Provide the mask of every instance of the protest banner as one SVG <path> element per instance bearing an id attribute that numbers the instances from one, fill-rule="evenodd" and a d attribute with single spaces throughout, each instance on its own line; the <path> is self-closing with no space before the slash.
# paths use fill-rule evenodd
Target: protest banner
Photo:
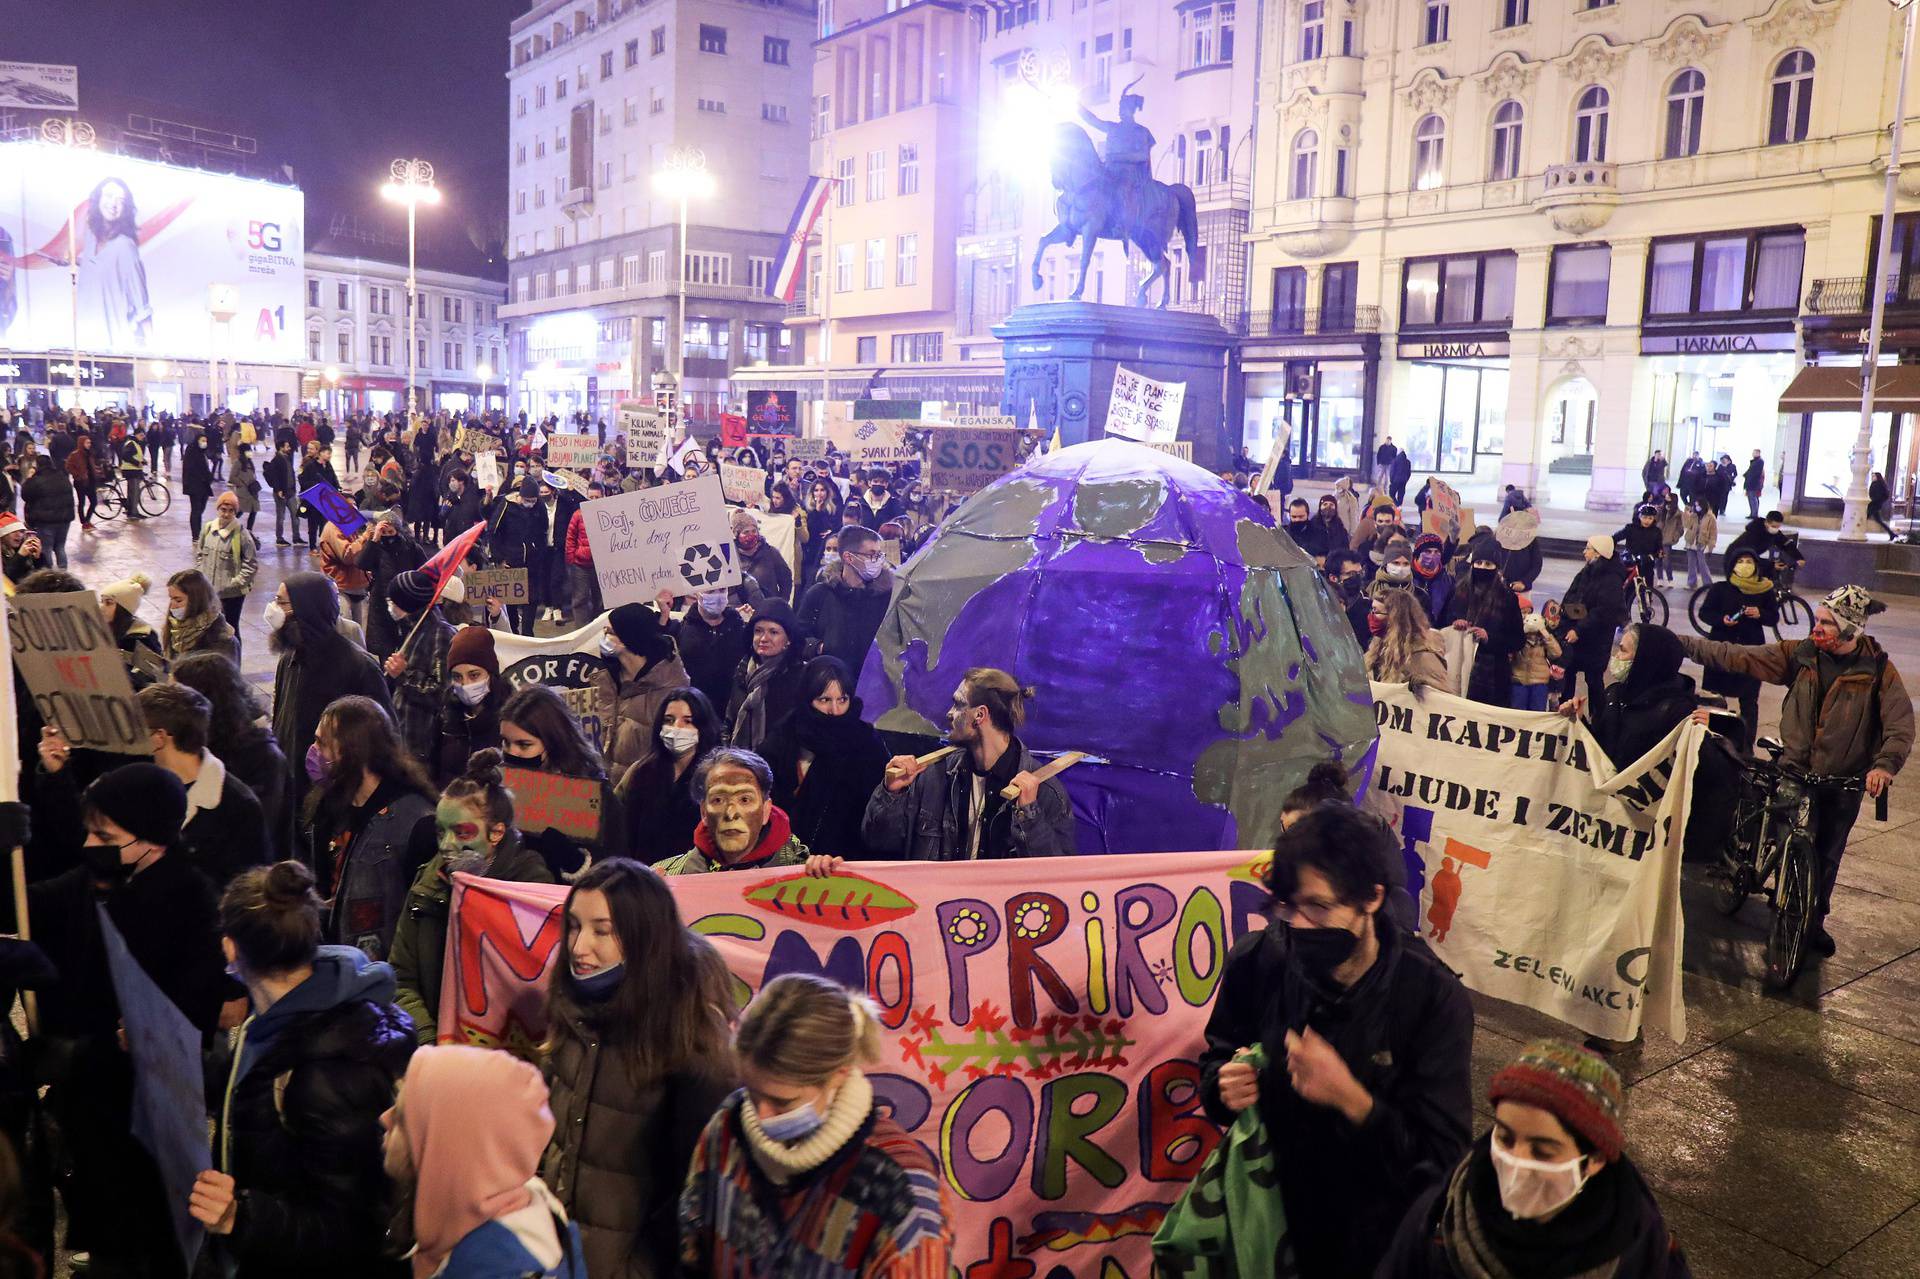
<path id="1" fill-rule="evenodd" d="M 504 567 L 489 569 L 467 569 L 464 574 L 468 601 L 497 598 L 505 605 L 526 605 L 530 603 L 528 569 Z"/>
<path id="2" fill-rule="evenodd" d="M 790 436 L 795 433 L 798 410 L 797 392 L 790 390 L 766 390 L 752 392 L 746 414 L 751 433 L 761 435 Z"/>
<path id="3" fill-rule="evenodd" d="M 1429 481 L 1427 515 L 1439 514 L 1440 520 L 1438 526 L 1430 530 L 1449 540 L 1458 541 L 1461 535 L 1461 524 L 1460 520 L 1461 502 L 1459 493 L 1444 481 L 1434 478 Z"/>
<path id="4" fill-rule="evenodd" d="M 301 491 L 299 496 L 309 506 L 338 528 L 343 537 L 352 537 L 365 527 L 367 521 L 357 506 L 332 486 L 322 482 Z"/>
<path id="5" fill-rule="evenodd" d="M 188 1202 L 199 1173 L 212 1168 L 200 1034 L 133 957 L 103 904 L 94 905 L 134 1078 L 131 1132 L 152 1157 L 166 1191 L 171 1222 L 187 1273 L 192 1271 L 205 1239 L 205 1229 L 188 1212 Z"/>
<path id="6" fill-rule="evenodd" d="M 459 430 L 456 440 L 456 451 L 473 452 L 476 456 L 483 453 L 491 454 L 499 448 L 500 442 L 498 438 L 483 430 L 471 427 L 464 427 Z"/>
<path id="7" fill-rule="evenodd" d="M 485 492 L 496 492 L 501 484 L 497 456 L 492 453 L 477 454 L 473 471 L 473 480 L 476 487 Z"/>
<path id="8" fill-rule="evenodd" d="M 604 601 L 609 606 L 631 602 L 649 604 L 662 589 L 685 596 L 739 584 L 741 571 L 732 544 L 729 516 L 718 475 L 704 475 L 693 479 L 586 502 L 580 507 Z"/>
<path id="9" fill-rule="evenodd" d="M 1020 435 L 1009 429 L 964 427 L 939 427 L 929 432 L 927 484 L 935 490 L 963 494 L 975 493 L 1018 467 Z"/>
<path id="10" fill-rule="evenodd" d="M 721 439 L 722 446 L 728 448 L 738 448 L 746 445 L 748 436 L 746 418 L 741 415 L 724 413 L 720 415 Z"/>
<path id="11" fill-rule="evenodd" d="M 601 718 L 592 685 L 593 674 L 606 670 L 598 644 L 607 627 L 608 614 L 604 613 L 586 625 L 562 635 L 542 637 L 526 636 L 496 629 L 492 631 L 501 674 L 516 690 L 540 683 L 560 695 L 597 749 L 606 749 L 606 727 Z"/>
<path id="12" fill-rule="evenodd" d="M 600 449 L 597 437 L 587 434 L 556 433 L 548 437 L 546 453 L 547 466 L 558 469 L 580 469 L 593 467 L 598 461 Z"/>
<path id="13" fill-rule="evenodd" d="M 907 442 L 905 422 L 893 419 L 847 420 L 829 421 L 828 437 L 837 448 L 849 455 L 852 466 L 863 467 L 878 465 L 888 466 L 918 460 L 918 450 Z"/>
<path id="14" fill-rule="evenodd" d="M 514 799 L 515 825 L 524 832 L 535 833 L 552 829 L 574 839 L 597 841 L 602 836 L 601 784 L 596 780 L 525 768 L 510 767 L 503 770 L 503 783 Z"/>
<path id="15" fill-rule="evenodd" d="M 150 755 L 153 747 L 117 642 L 103 620 L 94 591 L 19 594 L 6 601 L 11 613 L 9 635 L 15 669 L 19 672 L 44 723 L 58 728 L 72 746 L 123 754 Z"/>
<path id="16" fill-rule="evenodd" d="M 616 411 L 617 430 L 624 434 L 626 442 L 626 461 L 628 466 L 658 468 L 664 465 L 670 438 L 670 425 L 666 415 L 636 401 L 622 401 Z"/>
<path id="17" fill-rule="evenodd" d="M 787 457 L 791 460 L 812 461 L 823 461 L 828 457 L 829 442 L 824 438 L 791 437 L 785 443 Z"/>
<path id="18" fill-rule="evenodd" d="M 1171 442 L 1177 439 L 1186 383 L 1162 383 L 1121 366 L 1116 365 L 1105 430 L 1105 434 L 1145 442 Z"/>
<path id="19" fill-rule="evenodd" d="M 723 461 L 719 467 L 724 497 L 727 502 L 745 505 L 756 505 L 765 499 L 766 472 L 756 467 Z"/>
<path id="20" fill-rule="evenodd" d="M 818 973 L 873 996 L 881 1011 L 885 1061 L 867 1071 L 879 1102 L 934 1154 L 952 1206 L 955 1274 L 1069 1274 L 1090 1279 L 1148 1279 L 1148 1239 L 1219 1138 L 1197 1097 L 1206 1019 L 1232 942 L 1261 927 L 1267 895 L 1255 876 L 1265 854 L 1231 851 L 1060 858 L 1047 862 L 1045 888 L 1034 887 L 1034 867 L 1018 862 L 862 863 L 828 879 L 808 879 L 799 868 L 668 878 L 683 918 L 720 951 L 741 1002 L 778 975 Z M 439 1024 L 442 1041 L 531 1051 L 545 1034 L 544 984 L 562 947 L 564 886 L 493 881 L 456 875 Z"/>
<path id="21" fill-rule="evenodd" d="M 1017 429 L 1019 424 L 1012 415 L 956 415 L 944 424 L 958 428 L 995 429 Z"/>
<path id="22" fill-rule="evenodd" d="M 1679 1043 L 1686 1037 L 1681 971 L 1680 860 L 1703 727 L 1684 721 L 1642 759 L 1614 764 L 1583 724 L 1554 714 L 1507 710 L 1428 689 L 1417 700 L 1406 685 L 1372 685 L 1380 743 L 1365 803 L 1388 820 L 1400 837 L 1424 936 L 1437 957 L 1472 989 L 1539 1010 L 1588 1034 L 1626 1042 L 1647 1025 Z"/>

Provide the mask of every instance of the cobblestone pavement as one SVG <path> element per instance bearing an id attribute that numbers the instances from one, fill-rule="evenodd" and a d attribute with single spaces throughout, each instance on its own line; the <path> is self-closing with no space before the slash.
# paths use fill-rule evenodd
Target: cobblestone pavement
<path id="1" fill-rule="evenodd" d="M 1697 873 L 1685 876 L 1688 1039 L 1679 1045 L 1655 1037 L 1614 1057 L 1631 1085 L 1630 1133 L 1634 1152 L 1703 1279 L 1798 1279 L 1815 1274 L 1867 1279 L 1909 1279 L 1920 1272 L 1920 1003 L 1920 770 L 1894 787 L 1889 822 L 1875 823 L 1868 803 L 1855 830 L 1836 894 L 1836 956 L 1813 965 L 1790 993 L 1772 996 L 1762 990 L 1764 905 L 1752 902 L 1731 921 L 1715 910 Z M 137 528 L 115 520 L 69 539 L 73 569 L 95 586 L 141 569 L 156 580 L 142 611 L 150 620 L 164 617 L 164 576 L 190 562 L 184 502 L 177 498 L 167 515 Z M 1475 1095 L 1528 1038 L 1566 1031 L 1541 1015 L 1476 996 Z M 270 498 L 257 526 L 265 534 L 259 582 L 245 609 L 244 666 L 249 677 L 270 685 L 271 669 L 260 612 L 284 574 L 310 567 L 305 548 L 274 546 Z M 1920 678 L 1920 604 L 1898 600 L 1874 627 L 1910 678 Z M 1559 595 L 1575 566 L 1551 560 L 1534 599 Z M 1763 731 L 1772 731 L 1779 704 L 1779 690 L 1762 693 Z M 1684 626 L 1685 589 L 1670 590 L 1677 624 Z"/>

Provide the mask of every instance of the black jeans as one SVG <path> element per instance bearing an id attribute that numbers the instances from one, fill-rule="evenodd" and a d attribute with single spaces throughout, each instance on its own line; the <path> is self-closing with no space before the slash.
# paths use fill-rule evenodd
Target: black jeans
<path id="1" fill-rule="evenodd" d="M 1857 819 L 1864 795 L 1862 791 L 1829 786 L 1810 787 L 1813 798 L 1813 851 L 1817 860 L 1819 880 L 1815 923 L 1822 928 L 1831 908 L 1831 899 L 1849 835 Z"/>
<path id="2" fill-rule="evenodd" d="M 202 528 L 205 507 L 209 497 L 205 495 L 196 495 L 188 497 L 190 535 L 197 544 Z"/>
<path id="3" fill-rule="evenodd" d="M 241 633 L 241 614 L 245 599 L 245 595 L 221 596 L 220 601 L 223 613 L 234 633 L 237 653 L 243 646 L 243 641 Z"/>
<path id="4" fill-rule="evenodd" d="M 97 512 L 97 488 L 94 484 L 80 485 L 76 484 L 75 488 L 78 508 L 78 517 L 83 524 L 90 524 Z"/>

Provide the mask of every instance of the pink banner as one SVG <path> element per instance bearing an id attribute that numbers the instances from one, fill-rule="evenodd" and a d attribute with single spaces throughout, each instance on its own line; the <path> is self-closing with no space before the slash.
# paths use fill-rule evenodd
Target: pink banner
<path id="1" fill-rule="evenodd" d="M 825 881 L 781 871 L 686 876 L 669 880 L 688 925 L 714 942 L 735 976 L 741 1001 L 784 972 L 817 972 L 869 992 L 882 1010 L 888 1058 L 870 1073 L 877 1094 L 900 1124 L 935 1154 L 956 1209 L 954 1266 L 962 1276 L 1145 1279 L 1150 1270 L 1148 1239 L 1219 1137 L 1199 1106 L 1197 1061 L 1211 1004 L 1231 942 L 1263 925 L 1262 853 L 1202 852 L 956 864 L 863 863 Z M 564 888 L 459 877 L 456 886 L 440 1021 L 442 1040 L 506 1047 L 530 1056 L 545 1033 L 543 988 L 563 935 Z"/>

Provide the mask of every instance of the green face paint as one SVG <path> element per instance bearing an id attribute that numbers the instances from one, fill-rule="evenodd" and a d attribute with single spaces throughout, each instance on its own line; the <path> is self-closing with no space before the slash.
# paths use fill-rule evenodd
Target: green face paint
<path id="1" fill-rule="evenodd" d="M 475 806 L 458 801 L 443 800 L 437 807 L 435 815 L 438 851 L 445 857 L 448 874 L 460 871 L 477 874 L 484 867 L 492 852 L 492 847 L 488 840 L 488 827 L 483 815 Z"/>

